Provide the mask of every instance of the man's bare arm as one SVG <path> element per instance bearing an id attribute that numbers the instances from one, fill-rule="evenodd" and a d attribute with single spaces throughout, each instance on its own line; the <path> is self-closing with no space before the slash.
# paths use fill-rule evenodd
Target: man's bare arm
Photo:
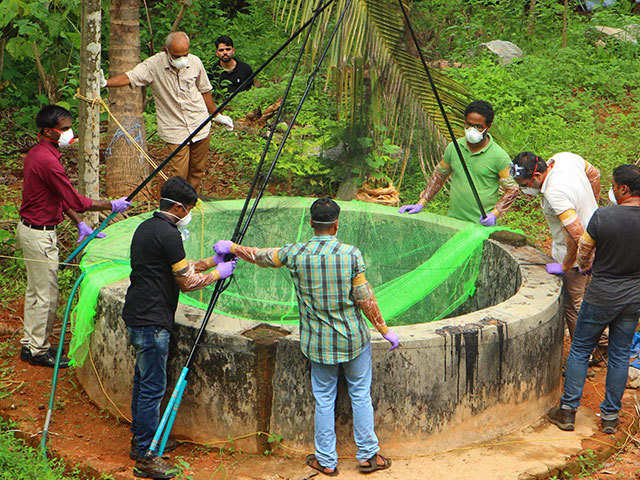
<path id="1" fill-rule="evenodd" d="M 207 110 L 210 115 L 211 114 L 216 110 L 216 106 L 213 99 L 211 92 L 207 92 L 202 94 Z"/>
<path id="2" fill-rule="evenodd" d="M 108 79 L 107 80 L 106 87 L 117 87 L 126 86 L 130 84 L 130 80 L 126 73 L 121 73 L 117 75 Z"/>

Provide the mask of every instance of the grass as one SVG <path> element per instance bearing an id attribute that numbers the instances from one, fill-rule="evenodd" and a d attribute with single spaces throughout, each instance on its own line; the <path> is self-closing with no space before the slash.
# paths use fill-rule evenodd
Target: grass
<path id="1" fill-rule="evenodd" d="M 64 463 L 56 459 L 44 459 L 39 450 L 32 448 L 23 440 L 15 437 L 14 431 L 20 427 L 12 422 L 6 422 L 0 418 L 0 480 L 78 480 L 82 478 L 76 470 L 66 474 Z"/>

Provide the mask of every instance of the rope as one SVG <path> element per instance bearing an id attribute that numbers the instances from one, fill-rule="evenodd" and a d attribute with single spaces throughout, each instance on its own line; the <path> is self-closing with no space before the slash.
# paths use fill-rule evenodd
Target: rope
<path id="1" fill-rule="evenodd" d="M 89 345 L 88 351 L 91 364 L 95 375 L 101 390 L 105 397 L 114 407 L 121 417 L 125 419 L 128 423 L 132 423 L 132 420 L 121 411 L 117 405 L 111 398 L 107 393 L 104 387 L 95 365 L 92 355 L 91 349 Z"/>
<path id="2" fill-rule="evenodd" d="M 138 143 L 129 132 L 125 129 L 117 118 L 113 115 L 105 101 L 100 97 L 94 98 L 90 98 L 83 95 L 78 92 L 73 96 L 85 102 L 90 103 L 91 107 L 100 106 L 102 110 L 106 111 L 110 117 L 137 151 L 141 154 L 150 165 L 155 169 L 157 168 L 157 164 L 155 162 L 149 155 Z M 159 174 L 165 181 L 169 178 L 160 170 Z"/>

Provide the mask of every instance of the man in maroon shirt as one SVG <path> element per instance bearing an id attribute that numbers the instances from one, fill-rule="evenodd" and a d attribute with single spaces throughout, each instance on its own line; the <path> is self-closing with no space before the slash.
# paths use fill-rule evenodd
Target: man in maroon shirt
<path id="1" fill-rule="evenodd" d="M 51 367 L 55 365 L 55 350 L 51 348 L 48 340 L 56 315 L 58 300 L 58 286 L 57 282 L 58 262 L 57 238 L 55 228 L 63 219 L 63 212 L 76 222 L 81 240 L 94 231 L 81 221 L 76 213 L 91 210 L 110 210 L 114 212 L 123 212 L 132 204 L 124 197 L 111 201 L 90 199 L 79 194 L 71 184 L 60 161 L 60 148 L 71 144 L 74 139 L 71 127 L 71 112 L 57 105 L 49 105 L 40 110 L 36 117 L 36 124 L 40 131 L 40 142 L 29 151 L 24 160 L 22 202 L 19 213 L 21 218 L 17 228 L 18 242 L 23 251 L 27 273 L 27 283 L 24 308 L 24 333 L 20 358 L 33 364 Z M 64 357 L 59 367 L 64 368 L 68 366 L 68 360 Z"/>

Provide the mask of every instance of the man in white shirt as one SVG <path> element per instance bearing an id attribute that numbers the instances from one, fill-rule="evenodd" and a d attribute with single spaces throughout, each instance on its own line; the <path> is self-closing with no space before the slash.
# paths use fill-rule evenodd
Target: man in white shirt
<path id="1" fill-rule="evenodd" d="M 546 265 L 547 273 L 564 276 L 565 311 L 564 315 L 567 326 L 572 337 L 574 332 L 583 296 L 589 277 L 578 269 L 576 257 L 578 243 L 593 213 L 598 207 L 597 203 L 600 193 L 600 171 L 578 155 L 568 152 L 557 153 L 547 161 L 530 152 L 522 152 L 515 157 L 512 166 L 512 175 L 525 194 L 532 195 L 542 194 L 541 206 L 548 223 L 552 239 L 552 257 L 555 261 Z"/>
<path id="2" fill-rule="evenodd" d="M 189 53 L 189 37 L 183 32 L 174 32 L 167 35 L 164 50 L 146 59 L 131 70 L 103 81 L 102 86 L 115 87 L 130 85 L 134 87 L 151 86 L 156 108 L 158 131 L 159 136 L 174 150 L 216 109 L 211 93 L 212 88 L 201 60 L 196 56 Z M 176 175 L 185 179 L 198 191 L 206 166 L 209 149 L 209 138 L 210 128 L 208 123 L 172 160 L 172 166 Z M 230 117 L 218 114 L 213 120 L 233 130 L 233 122 Z"/>

